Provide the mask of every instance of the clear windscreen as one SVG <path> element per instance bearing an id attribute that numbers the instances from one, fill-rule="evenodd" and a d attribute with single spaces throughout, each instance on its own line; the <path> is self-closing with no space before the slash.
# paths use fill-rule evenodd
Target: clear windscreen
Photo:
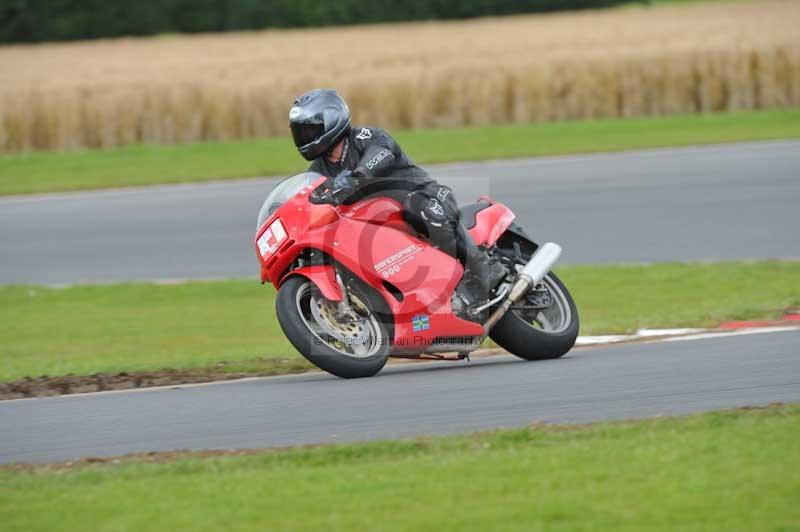
<path id="1" fill-rule="evenodd" d="M 293 197 L 302 189 L 306 186 L 311 184 L 323 176 L 315 172 L 305 172 L 290 177 L 277 184 L 270 192 L 267 196 L 262 206 L 258 216 L 257 229 L 261 227 L 268 217 L 278 209 L 285 202 Z"/>

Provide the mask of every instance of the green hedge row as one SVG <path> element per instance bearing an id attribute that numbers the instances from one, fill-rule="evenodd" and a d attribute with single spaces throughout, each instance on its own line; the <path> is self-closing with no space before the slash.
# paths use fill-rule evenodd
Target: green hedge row
<path id="1" fill-rule="evenodd" d="M 212 32 L 273 27 L 303 27 L 397 21 L 451 19 L 496 15 L 605 7 L 631 0 L 335 0 L 328 1 L 312 0 L 0 0 L 0 42 L 36 42 L 181 32 Z"/>

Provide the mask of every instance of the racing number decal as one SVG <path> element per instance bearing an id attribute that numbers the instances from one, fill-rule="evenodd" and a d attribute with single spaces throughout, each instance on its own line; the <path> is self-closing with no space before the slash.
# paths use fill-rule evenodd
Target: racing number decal
<path id="1" fill-rule="evenodd" d="M 388 278 L 397 273 L 399 273 L 400 269 L 400 265 L 394 265 L 382 271 L 381 273 L 384 278 Z"/>
<path id="2" fill-rule="evenodd" d="M 423 248 L 416 244 L 411 244 L 377 263 L 373 266 L 376 273 L 378 273 L 384 278 L 388 278 L 400 272 L 402 265 L 412 260 L 416 254 L 420 253 Z"/>

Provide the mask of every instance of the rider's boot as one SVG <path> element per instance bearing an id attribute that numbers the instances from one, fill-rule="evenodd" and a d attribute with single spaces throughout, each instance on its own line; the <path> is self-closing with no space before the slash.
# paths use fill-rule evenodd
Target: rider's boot
<path id="1" fill-rule="evenodd" d="M 501 262 L 491 259 L 486 252 L 476 245 L 470 234 L 463 225 L 459 223 L 457 231 L 463 253 L 465 267 L 470 271 L 470 276 L 482 289 L 485 295 L 488 295 L 493 289 L 497 287 L 507 274 L 508 270 Z"/>

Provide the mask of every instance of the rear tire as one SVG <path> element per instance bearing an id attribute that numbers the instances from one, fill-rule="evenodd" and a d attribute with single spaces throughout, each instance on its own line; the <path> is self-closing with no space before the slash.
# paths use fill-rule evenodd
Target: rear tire
<path id="1" fill-rule="evenodd" d="M 564 285 L 554 273 L 549 272 L 543 281 L 552 293 L 560 291 L 560 294 L 553 294 L 553 298 L 561 297 L 562 313 L 567 314 L 564 318 L 565 322 L 551 331 L 536 327 L 519 311 L 509 310 L 494 327 L 490 333 L 490 338 L 503 348 L 515 355 L 526 360 L 541 360 L 558 358 L 564 355 L 574 346 L 579 330 L 579 319 L 577 309 L 573 299 Z M 554 299 L 553 306 L 558 303 Z"/>
<path id="2" fill-rule="evenodd" d="M 372 288 L 359 282 L 349 289 L 351 294 L 363 303 L 371 312 L 370 316 L 364 319 L 363 330 L 368 330 L 369 338 L 376 344 L 370 343 L 361 349 L 365 352 L 358 354 L 348 353 L 346 344 L 339 343 L 339 347 L 334 339 L 320 328 L 310 310 L 311 301 L 324 305 L 330 303 L 322 297 L 317 287 L 307 278 L 297 275 L 289 278 L 282 284 L 276 299 L 276 312 L 280 326 L 291 343 L 306 359 L 319 368 L 341 378 L 357 378 L 373 376 L 383 368 L 387 361 L 392 345 L 393 327 L 385 317 L 391 315 L 383 298 Z"/>

